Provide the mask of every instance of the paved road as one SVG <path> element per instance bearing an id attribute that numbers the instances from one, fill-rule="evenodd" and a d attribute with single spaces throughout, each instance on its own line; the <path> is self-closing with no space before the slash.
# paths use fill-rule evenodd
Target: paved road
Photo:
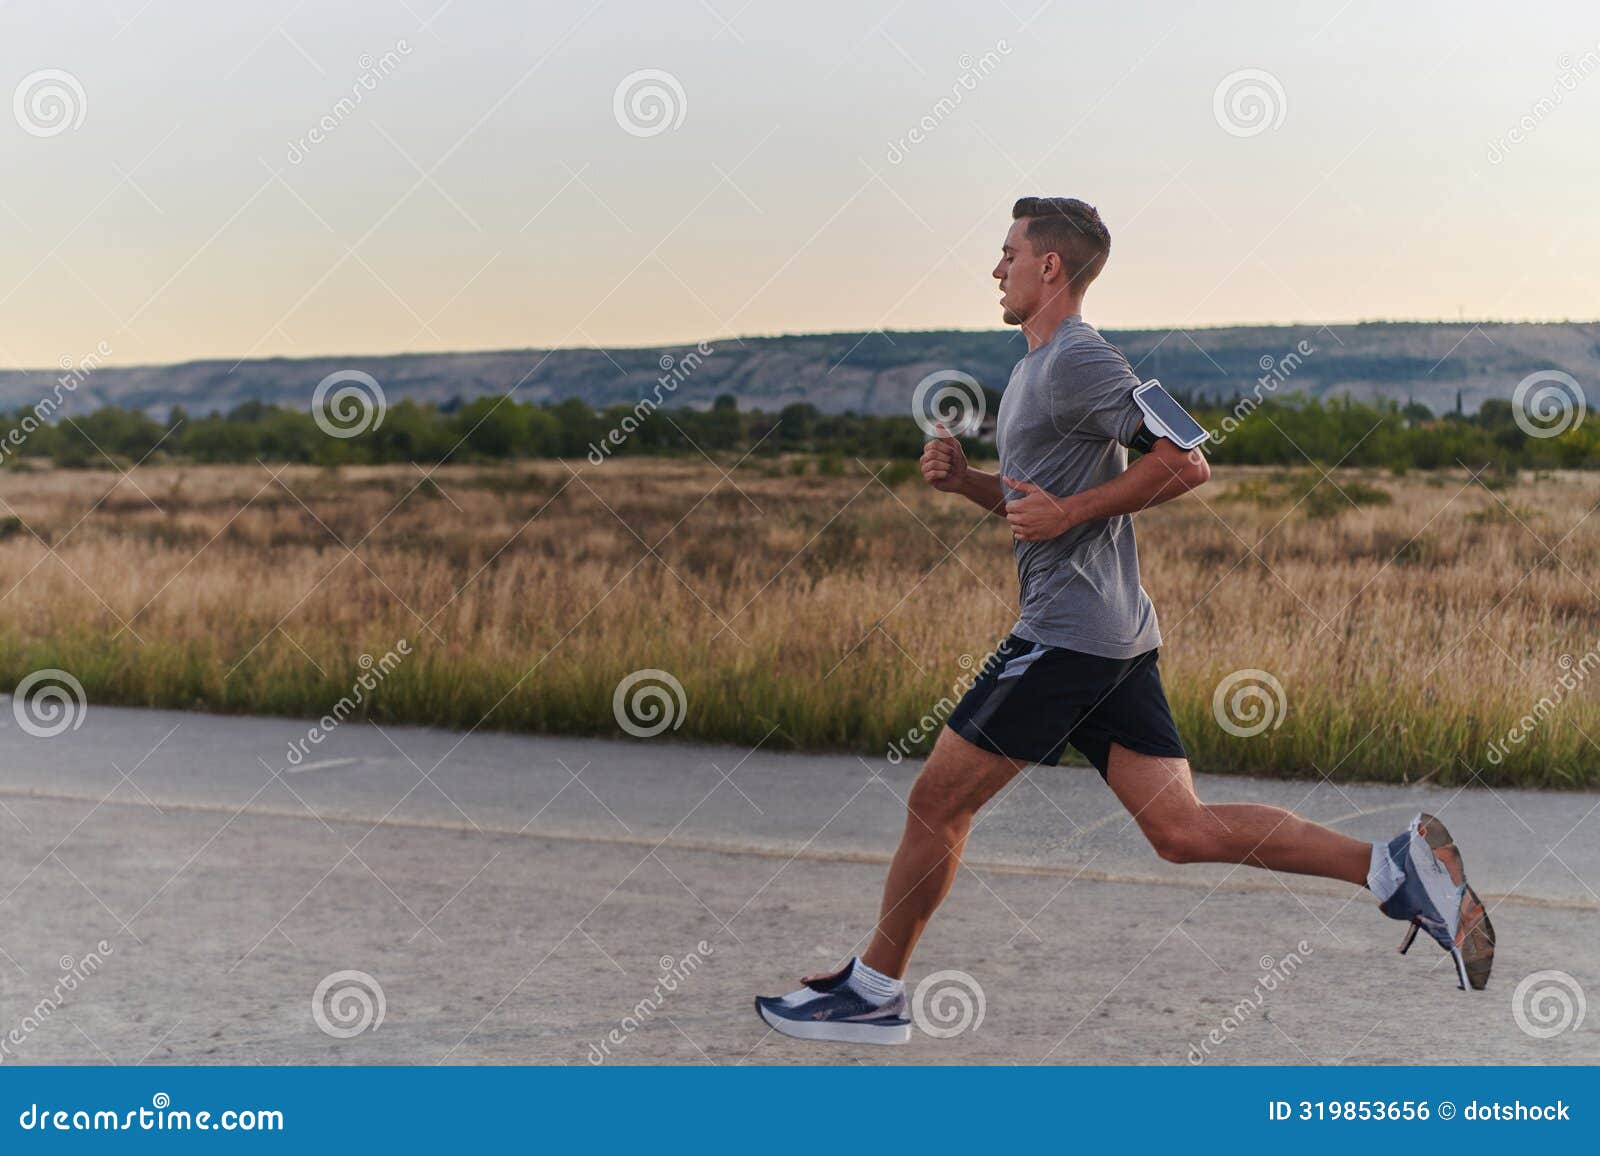
<path id="1" fill-rule="evenodd" d="M 915 765 L 652 742 L 571 740 L 345 725 L 294 768 L 286 757 L 307 724 L 92 706 L 79 729 L 46 739 L 24 734 L 0 709 L 0 1062 L 837 1063 L 1160 1063 L 1600 1063 L 1600 1010 L 1550 1039 L 1519 1028 L 1512 993 L 1524 976 L 1558 969 L 1591 996 L 1600 995 L 1600 795 L 1360 786 L 1203 776 L 1202 796 L 1281 803 L 1363 838 L 1387 837 L 1418 808 L 1437 810 L 1461 841 L 1503 941 L 1493 983 L 1482 995 L 1457 992 L 1445 955 L 1425 942 L 1404 959 L 1394 952 L 1402 930 L 1344 884 L 1220 867 L 1168 866 L 1149 851 L 1092 770 L 1035 769 L 982 816 L 954 893 L 925 940 L 911 979 L 955 968 L 982 991 L 982 1024 L 895 1050 L 795 1044 L 767 1032 L 748 1010 L 751 993 L 787 991 L 794 976 L 849 954 L 871 917 Z M 312 1013 L 318 983 L 346 970 L 366 973 L 382 992 L 382 1021 L 353 1036 L 329 1034 Z M 365 979 L 333 981 L 323 1018 L 333 1030 L 360 1026 Z M 1553 980 L 1537 982 L 1524 1021 L 1561 1011 Z"/>

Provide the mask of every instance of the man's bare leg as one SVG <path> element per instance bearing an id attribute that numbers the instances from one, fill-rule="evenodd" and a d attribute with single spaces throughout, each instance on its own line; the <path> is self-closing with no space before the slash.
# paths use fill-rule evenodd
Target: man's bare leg
<path id="1" fill-rule="evenodd" d="M 1108 782 L 1162 858 L 1177 862 L 1229 862 L 1340 879 L 1364 887 L 1370 863 L 1371 844 L 1346 836 L 1280 808 L 1254 804 L 1204 804 L 1196 797 L 1187 760 L 1144 756 L 1112 744 Z M 953 884 L 974 815 L 1027 764 L 986 752 L 945 729 L 909 796 L 906 826 L 886 881 L 879 920 L 862 962 L 888 976 L 902 978 L 920 936 Z"/>
<path id="2" fill-rule="evenodd" d="M 880 916 L 870 945 L 861 958 L 867 966 L 894 978 L 903 978 L 912 953 L 926 925 L 951 888 L 975 813 L 1028 764 L 984 751 L 946 728 L 942 732 L 909 795 L 906 826 L 885 884 Z"/>
<path id="3" fill-rule="evenodd" d="M 1204 804 L 1196 797 L 1187 760 L 1140 755 L 1114 743 L 1111 748 L 1107 781 L 1162 858 L 1176 863 L 1209 862 L 1239 863 L 1286 872 L 1334 878 L 1365 887 L 1373 846 L 1275 807 L 1256 804 Z"/>

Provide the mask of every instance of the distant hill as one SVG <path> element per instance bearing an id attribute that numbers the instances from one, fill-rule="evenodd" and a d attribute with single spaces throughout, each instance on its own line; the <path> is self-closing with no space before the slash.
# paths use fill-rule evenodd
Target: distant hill
<path id="1" fill-rule="evenodd" d="M 1508 398 L 1518 381 L 1536 370 L 1563 369 L 1585 386 L 1600 386 L 1600 323 L 1374 323 L 1330 326 L 1301 325 L 1174 330 L 1105 331 L 1146 379 L 1156 375 L 1171 388 L 1218 399 L 1241 394 L 1304 341 L 1311 347 L 1279 392 L 1418 401 L 1441 413 L 1460 404 L 1470 413 L 1488 398 Z M 665 358 L 682 359 L 693 347 L 574 349 L 252 360 L 239 363 L 206 361 L 167 366 L 99 369 L 80 385 L 60 411 L 75 414 L 112 404 L 163 416 L 177 404 L 197 415 L 226 410 L 252 400 L 304 410 L 318 381 L 337 370 L 359 369 L 377 378 L 391 402 L 403 398 L 440 403 L 515 390 L 519 400 L 554 402 L 577 397 L 596 407 L 636 401 L 654 390 Z M 669 394 L 666 404 L 706 407 L 720 394 L 733 394 L 742 408 L 774 411 L 794 402 L 809 402 L 824 412 L 905 413 L 915 383 L 935 369 L 962 369 L 998 391 L 1026 347 L 1016 330 L 816 334 L 709 341 L 713 352 Z M 52 391 L 60 371 L 0 371 L 0 408 L 32 405 Z"/>

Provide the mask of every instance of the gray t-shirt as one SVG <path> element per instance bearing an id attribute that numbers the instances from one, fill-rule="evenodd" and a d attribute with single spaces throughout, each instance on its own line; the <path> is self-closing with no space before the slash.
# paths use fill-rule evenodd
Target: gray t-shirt
<path id="1" fill-rule="evenodd" d="M 1115 478 L 1127 468 L 1127 447 L 1144 418 L 1131 393 L 1140 382 L 1123 355 L 1077 315 L 1064 320 L 1050 341 L 1027 354 L 1014 368 L 998 409 L 996 433 L 1002 476 L 1030 481 L 1056 497 L 1074 494 Z M 1130 658 L 1159 646 L 1160 639 L 1154 607 L 1141 586 L 1132 518 L 1122 515 L 1080 524 L 1055 539 L 1014 544 L 1020 587 L 1020 619 L 1013 632 L 1030 641 L 1110 658 Z M 1022 496 L 1007 488 L 1008 500 Z"/>

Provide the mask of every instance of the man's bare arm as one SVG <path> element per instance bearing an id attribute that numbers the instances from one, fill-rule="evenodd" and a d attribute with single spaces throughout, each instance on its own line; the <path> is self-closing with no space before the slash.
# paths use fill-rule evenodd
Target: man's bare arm
<path id="1" fill-rule="evenodd" d="M 1005 514 L 1017 539 L 1029 542 L 1051 539 L 1084 522 L 1135 513 L 1177 497 L 1205 483 L 1210 477 L 1210 467 L 1199 450 L 1185 451 L 1163 438 L 1118 477 L 1073 495 L 1055 496 L 1022 479 L 1001 479 L 1002 484 L 1023 493 L 1021 498 L 1005 503 Z"/>
<path id="2" fill-rule="evenodd" d="M 968 468 L 960 492 L 964 497 L 990 512 L 1003 517 L 1006 505 L 1005 490 L 999 473 L 989 473 Z"/>

